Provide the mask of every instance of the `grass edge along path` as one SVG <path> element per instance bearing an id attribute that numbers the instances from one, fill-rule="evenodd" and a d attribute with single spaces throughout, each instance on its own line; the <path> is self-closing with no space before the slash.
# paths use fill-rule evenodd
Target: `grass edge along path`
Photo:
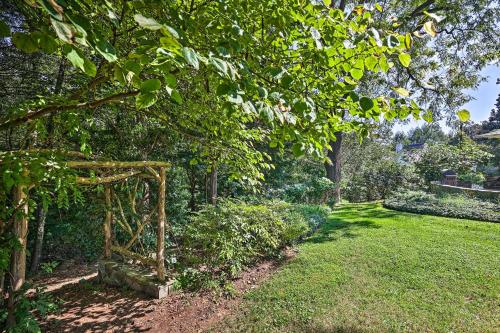
<path id="1" fill-rule="evenodd" d="M 329 220 L 313 235 L 299 246 L 299 255 L 284 266 L 269 280 L 257 289 L 247 293 L 239 312 L 212 329 L 217 332 L 366 332 L 500 332 L 500 224 L 412 214 L 394 211 L 383 208 L 378 204 L 346 204 L 334 211 Z"/>

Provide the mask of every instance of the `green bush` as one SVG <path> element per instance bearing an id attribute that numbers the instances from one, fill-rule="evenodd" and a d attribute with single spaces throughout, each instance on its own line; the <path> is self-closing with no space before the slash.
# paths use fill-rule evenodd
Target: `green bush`
<path id="1" fill-rule="evenodd" d="M 420 191 L 409 191 L 396 194 L 390 198 L 385 200 L 384 206 L 391 209 L 415 213 L 469 219 L 494 222 L 500 222 L 500 205 L 490 202 L 477 200 L 460 195 L 456 195 L 447 194 L 439 195 L 431 194 Z"/>
<path id="2" fill-rule="evenodd" d="M 296 206 L 280 201 L 274 201 L 256 204 L 248 204 L 237 201 L 228 200 L 219 202 L 218 207 L 206 206 L 200 211 L 192 216 L 181 236 L 183 258 L 179 261 L 184 270 L 179 282 L 185 287 L 206 287 L 215 281 L 222 282 L 234 277 L 245 267 L 261 259 L 268 258 L 280 258 L 283 248 L 294 243 L 305 236 L 309 231 L 320 223 L 321 218 L 325 219 L 327 215 L 327 209 L 302 205 Z"/>
<path id="3" fill-rule="evenodd" d="M 299 203 L 325 204 L 329 198 L 329 194 L 334 190 L 334 183 L 325 177 L 313 178 L 312 179 L 302 183 L 297 183 L 284 186 L 281 193 L 275 193 L 284 200 L 288 202 Z"/>

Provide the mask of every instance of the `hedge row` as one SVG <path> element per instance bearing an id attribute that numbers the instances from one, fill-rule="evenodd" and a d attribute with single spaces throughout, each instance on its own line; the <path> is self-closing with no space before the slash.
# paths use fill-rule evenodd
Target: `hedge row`
<path id="1" fill-rule="evenodd" d="M 457 218 L 478 220 L 492 222 L 500 222 L 500 205 L 494 203 L 476 200 L 464 196 L 454 195 L 436 195 L 418 191 L 406 191 L 408 192 L 399 193 L 385 200 L 384 207 L 395 210 L 414 213 Z"/>

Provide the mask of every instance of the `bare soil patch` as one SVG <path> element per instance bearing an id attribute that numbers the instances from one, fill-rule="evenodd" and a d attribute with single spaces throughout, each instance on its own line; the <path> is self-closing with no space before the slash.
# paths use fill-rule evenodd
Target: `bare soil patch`
<path id="1" fill-rule="evenodd" d="M 60 313 L 51 315 L 42 323 L 42 331 L 47 332 L 201 332 L 206 330 L 228 315 L 236 311 L 244 293 L 258 286 L 282 264 L 274 261 L 265 261 L 242 273 L 240 277 L 233 282 L 238 296 L 231 298 L 226 298 L 211 292 L 200 292 L 196 293 L 180 292 L 161 300 L 152 300 L 145 296 L 132 291 L 113 288 L 97 282 L 95 277 L 96 267 L 87 265 L 75 264 L 74 266 L 56 270 L 51 276 L 35 280 L 36 285 L 46 287 L 54 297 L 61 302 Z M 286 261 L 294 255 L 293 251 L 287 251 Z"/>

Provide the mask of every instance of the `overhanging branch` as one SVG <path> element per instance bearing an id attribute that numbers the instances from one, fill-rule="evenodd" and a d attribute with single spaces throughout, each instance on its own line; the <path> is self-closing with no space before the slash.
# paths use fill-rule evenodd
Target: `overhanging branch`
<path id="1" fill-rule="evenodd" d="M 130 91 L 128 92 L 115 94 L 95 101 L 75 104 L 67 105 L 53 105 L 49 106 L 30 112 L 23 116 L 14 119 L 8 120 L 0 124 L 0 130 L 4 130 L 12 127 L 20 125 L 27 122 L 31 120 L 37 119 L 46 115 L 60 112 L 78 109 L 82 109 L 86 108 L 91 109 L 96 108 L 104 104 L 116 101 L 122 100 L 128 97 L 139 95 L 139 91 Z"/>

